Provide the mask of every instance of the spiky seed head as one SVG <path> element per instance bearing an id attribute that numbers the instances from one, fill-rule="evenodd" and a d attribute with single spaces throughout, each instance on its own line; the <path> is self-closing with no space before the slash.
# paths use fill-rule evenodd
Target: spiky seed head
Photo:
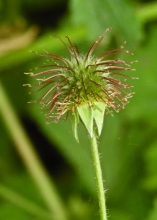
<path id="1" fill-rule="evenodd" d="M 68 36 L 66 36 L 68 43 L 67 45 L 59 36 L 54 36 L 60 40 L 70 53 L 70 58 L 67 58 L 49 53 L 45 50 L 45 54 L 40 54 L 36 53 L 37 55 L 45 57 L 52 61 L 52 64 L 46 66 L 42 66 L 45 70 L 35 73 L 29 73 L 31 77 L 36 78 L 37 83 L 33 85 L 27 84 L 24 85 L 32 88 L 37 87 L 39 88 L 35 91 L 43 90 L 43 96 L 37 101 L 32 101 L 41 104 L 41 108 L 46 109 L 47 123 L 58 122 L 64 114 L 66 119 L 70 113 L 73 119 L 73 128 L 76 139 L 78 139 L 77 134 L 77 125 L 80 118 L 84 123 L 88 130 L 90 135 L 92 136 L 93 128 L 93 123 L 95 123 L 97 127 L 99 136 L 102 129 L 104 113 L 115 111 L 119 113 L 119 110 L 124 108 L 127 103 L 129 98 L 135 93 L 131 91 L 133 86 L 126 84 L 126 78 L 137 79 L 137 78 L 123 74 L 122 71 L 135 70 L 130 67 L 132 63 L 137 61 L 127 62 L 120 59 L 114 59 L 113 56 L 122 53 L 128 53 L 134 55 L 124 48 L 124 44 L 116 49 L 104 52 L 97 56 L 93 55 L 93 52 L 104 38 L 105 33 L 109 31 L 109 27 L 91 46 L 86 54 L 80 53 L 76 45 L 72 43 Z"/>

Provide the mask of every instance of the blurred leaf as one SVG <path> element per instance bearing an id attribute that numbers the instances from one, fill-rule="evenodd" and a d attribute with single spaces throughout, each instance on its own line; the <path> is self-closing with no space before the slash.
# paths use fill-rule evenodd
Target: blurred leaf
<path id="1" fill-rule="evenodd" d="M 9 203 L 1 203 L 0 210 L 0 219 L 15 220 L 29 220 L 33 218 L 33 216 L 30 216 L 30 215 L 26 213 L 22 210 L 17 207 L 16 206 Z"/>
<path id="2" fill-rule="evenodd" d="M 154 21 L 156 20 L 157 10 L 157 2 L 155 1 L 146 1 L 146 3 L 142 5 L 143 6 L 139 8 L 138 11 L 138 18 L 143 22 L 149 22 Z"/>
<path id="3" fill-rule="evenodd" d="M 1 121 L 1 115 L 0 117 L 0 136 L 1 134 L 0 143 L 0 179 L 1 181 L 5 179 L 8 176 L 15 174 L 15 172 L 18 172 L 22 170 L 23 168 L 23 166 L 21 166 L 20 160 L 13 147 L 13 145 L 12 141 L 8 138 L 8 134 L 7 131 L 4 126 L 3 121 Z"/>
<path id="4" fill-rule="evenodd" d="M 15 210 L 18 209 L 20 213 L 24 213 L 29 215 L 29 214 L 33 215 L 37 217 L 41 216 L 41 219 L 51 219 L 49 213 L 44 206 L 42 199 L 39 194 L 37 189 L 33 183 L 33 182 L 25 173 L 21 174 L 14 174 L 6 175 L 5 182 L 7 186 L 0 184 L 0 198 L 4 205 L 8 203 L 9 206 L 15 207 Z M 13 219 L 15 218 L 10 218 Z"/>
<path id="5" fill-rule="evenodd" d="M 2 22 L 5 22 L 6 24 L 6 21 L 12 23 L 16 22 L 19 17 L 20 17 L 21 13 L 20 6 L 21 6 L 20 2 L 21 2 L 20 0 L 16 0 L 12 1 L 10 0 L 4 1 L 6 0 L 1 0 L 0 3 L 0 23 L 3 24 Z"/>
<path id="6" fill-rule="evenodd" d="M 156 72 L 157 68 L 157 61 L 156 63 L 157 52 L 156 48 L 157 42 L 157 30 L 156 28 L 152 28 L 150 35 L 149 41 L 135 52 L 134 59 L 138 59 L 138 63 L 134 64 L 136 70 L 133 75 L 139 77 L 139 80 L 135 80 L 132 84 L 136 87 L 134 89 L 136 93 L 127 108 L 128 110 L 128 117 L 133 120 L 136 119 L 141 119 L 150 123 L 155 125 L 156 127 L 156 120 L 153 120 L 156 118 L 157 106 L 156 96 L 157 92 L 157 86 L 156 84 L 157 80 L 157 76 Z"/>
<path id="7" fill-rule="evenodd" d="M 116 37 L 116 38 L 120 44 L 126 40 L 130 46 L 131 47 L 135 46 L 141 38 L 142 36 L 141 27 L 136 15 L 135 7 L 134 9 L 130 3 L 129 5 L 129 1 L 121 0 L 117 1 L 111 0 L 98 0 L 100 1 L 94 0 L 93 1 L 87 0 L 71 0 L 71 4 L 72 20 L 74 24 L 86 26 L 88 30 L 92 40 L 95 40 L 103 31 L 109 27 L 113 27 L 113 32 Z"/>
<path id="8" fill-rule="evenodd" d="M 154 201 L 153 209 L 151 209 L 149 216 L 147 219 L 148 220 L 156 220 L 157 218 L 157 197 Z"/>
<path id="9" fill-rule="evenodd" d="M 28 46 L 15 51 L 13 51 L 9 53 L 6 55 L 0 57 L 0 72 L 5 71 L 11 70 L 22 65 L 30 62 L 31 63 L 35 61 L 35 60 L 39 60 L 39 57 L 34 54 L 35 53 L 30 53 L 30 50 L 33 51 L 40 53 L 44 53 L 44 50 L 55 53 L 57 51 L 64 48 L 62 44 L 59 40 L 55 40 L 55 43 L 53 43 L 54 39 L 52 38 L 56 33 L 53 31 L 51 31 L 38 38 L 35 42 Z M 73 42 L 77 43 L 79 41 L 84 37 L 85 33 L 84 29 L 78 28 L 74 29 L 66 29 L 59 31 L 58 31 L 57 35 L 64 38 L 67 34 L 71 38 Z M 27 71 L 29 70 L 24 70 Z"/>
<path id="10" fill-rule="evenodd" d="M 71 197 L 69 201 L 69 205 L 70 211 L 71 212 L 73 217 L 72 218 L 72 219 L 81 220 L 83 219 L 88 220 L 92 220 L 90 219 L 95 220 L 95 219 L 97 220 L 97 218 L 95 218 L 93 217 L 94 213 L 92 212 L 93 208 L 92 204 L 89 204 L 88 200 L 87 202 L 86 202 L 82 200 L 80 196 L 79 197 L 77 196 L 73 196 L 75 197 Z M 95 210 L 94 211 L 95 213 Z"/>
<path id="11" fill-rule="evenodd" d="M 20 172 L 18 173 L 7 175 L 6 176 L 4 183 L 9 187 L 14 190 L 18 192 L 16 193 L 21 193 L 22 195 L 23 196 L 27 196 L 25 197 L 35 202 L 44 206 L 45 204 L 42 200 L 42 198 L 34 182 L 30 176 L 25 172 Z"/>
<path id="12" fill-rule="evenodd" d="M 147 173 L 143 183 L 146 188 L 147 189 L 152 191 L 157 190 L 157 168 L 156 170 L 157 166 L 157 139 L 154 143 L 149 146 L 149 147 L 145 152 L 146 169 L 146 171 Z"/>

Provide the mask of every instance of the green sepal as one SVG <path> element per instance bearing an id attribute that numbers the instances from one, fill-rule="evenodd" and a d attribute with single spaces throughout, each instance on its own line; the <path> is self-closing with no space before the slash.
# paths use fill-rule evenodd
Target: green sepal
<path id="1" fill-rule="evenodd" d="M 74 136 L 77 142 L 79 142 L 78 133 L 77 127 L 79 122 L 79 118 L 77 114 L 78 113 L 73 113 L 75 114 L 71 114 L 72 129 Z"/>
<path id="2" fill-rule="evenodd" d="M 80 118 L 84 124 L 88 131 L 91 137 L 93 136 L 93 114 L 92 107 L 89 106 L 89 104 L 84 104 L 77 107 L 77 108 Z"/>
<path id="3" fill-rule="evenodd" d="M 100 136 L 102 131 L 104 118 L 105 111 L 106 107 L 105 103 L 101 102 L 94 102 L 93 106 L 91 107 L 90 108 L 89 104 L 84 104 L 77 107 L 77 111 L 76 113 L 71 115 L 72 121 L 72 127 L 75 139 L 79 142 L 79 141 L 78 135 L 77 128 L 79 122 L 79 118 L 80 118 L 82 122 L 83 122 L 89 133 L 92 138 L 93 134 L 93 131 L 94 121 L 97 128 L 98 134 L 98 136 Z"/>
<path id="4" fill-rule="evenodd" d="M 102 131 L 104 118 L 105 111 L 106 107 L 105 103 L 101 102 L 95 102 L 92 108 L 93 110 L 93 115 L 98 131 L 98 135 L 100 136 Z"/>

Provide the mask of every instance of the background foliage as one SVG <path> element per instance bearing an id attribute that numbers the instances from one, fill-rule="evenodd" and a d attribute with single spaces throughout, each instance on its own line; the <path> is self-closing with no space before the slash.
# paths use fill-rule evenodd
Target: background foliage
<path id="1" fill-rule="evenodd" d="M 105 116 L 103 132 L 100 139 L 100 153 L 107 198 L 108 215 L 110 220 L 157 220 L 157 214 L 157 88 L 156 84 L 157 78 L 156 72 L 157 66 L 157 1 L 101 0 L 40 0 L 36 1 L 24 0 L 0 0 L 0 71 L 1 89 L 6 95 L 5 100 L 0 93 L 0 109 L 2 113 L 0 119 L 0 220 L 37 219 L 41 220 L 48 219 L 55 219 L 49 212 L 42 194 L 30 173 L 33 168 L 29 168 L 28 164 L 32 162 L 32 157 L 26 163 L 18 146 L 18 141 L 26 142 L 18 130 L 8 112 L 9 109 L 18 119 L 21 130 L 25 131 L 42 163 L 46 169 L 66 210 L 70 213 L 71 219 L 87 219 L 94 220 L 99 219 L 98 213 L 96 189 L 91 159 L 88 136 L 83 127 L 79 129 L 80 144 L 76 143 L 72 133 L 70 120 L 61 121 L 57 124 L 46 125 L 44 116 L 37 105 L 27 105 L 28 101 L 38 94 L 29 95 L 29 90 L 21 85 L 31 83 L 31 79 L 24 73 L 37 66 L 43 65 L 45 60 L 28 51 L 33 50 L 43 54 L 43 49 L 55 54 L 67 56 L 66 49 L 58 40 L 50 37 L 56 34 L 63 38 L 67 34 L 79 47 L 82 52 L 87 50 L 92 42 L 108 27 L 112 27 L 112 31 L 106 35 L 101 47 L 101 51 L 117 47 L 127 40 L 126 48 L 135 53 L 134 57 L 126 56 L 125 60 L 137 59 L 138 63 L 134 65 L 137 70 L 134 74 L 140 79 L 133 82 L 136 94 L 124 110 L 112 117 L 109 115 Z M 5 106 L 6 101 L 10 103 L 9 107 Z M 43 191 L 47 191 L 43 184 Z M 21 149 L 25 150 L 22 144 Z"/>

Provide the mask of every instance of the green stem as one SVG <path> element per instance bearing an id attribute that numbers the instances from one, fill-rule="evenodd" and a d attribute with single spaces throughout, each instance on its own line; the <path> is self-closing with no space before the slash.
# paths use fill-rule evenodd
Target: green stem
<path id="1" fill-rule="evenodd" d="M 65 220 L 67 219 L 65 209 L 53 183 L 44 167 L 39 158 L 22 126 L 13 108 L 10 103 L 3 87 L 2 83 L 0 81 L 0 112 L 9 131 L 12 138 L 15 143 L 15 146 L 20 155 L 24 162 L 28 170 L 40 192 L 47 206 L 50 211 L 53 218 Z"/>
<path id="2" fill-rule="evenodd" d="M 107 215 L 105 199 L 105 194 L 103 184 L 102 172 L 101 168 L 99 155 L 97 141 L 95 132 L 93 132 L 93 137 L 91 139 L 91 146 L 92 154 L 94 165 L 95 172 L 96 176 L 97 188 L 98 192 L 98 196 L 100 212 L 100 219 L 103 220 L 107 220 Z"/>

